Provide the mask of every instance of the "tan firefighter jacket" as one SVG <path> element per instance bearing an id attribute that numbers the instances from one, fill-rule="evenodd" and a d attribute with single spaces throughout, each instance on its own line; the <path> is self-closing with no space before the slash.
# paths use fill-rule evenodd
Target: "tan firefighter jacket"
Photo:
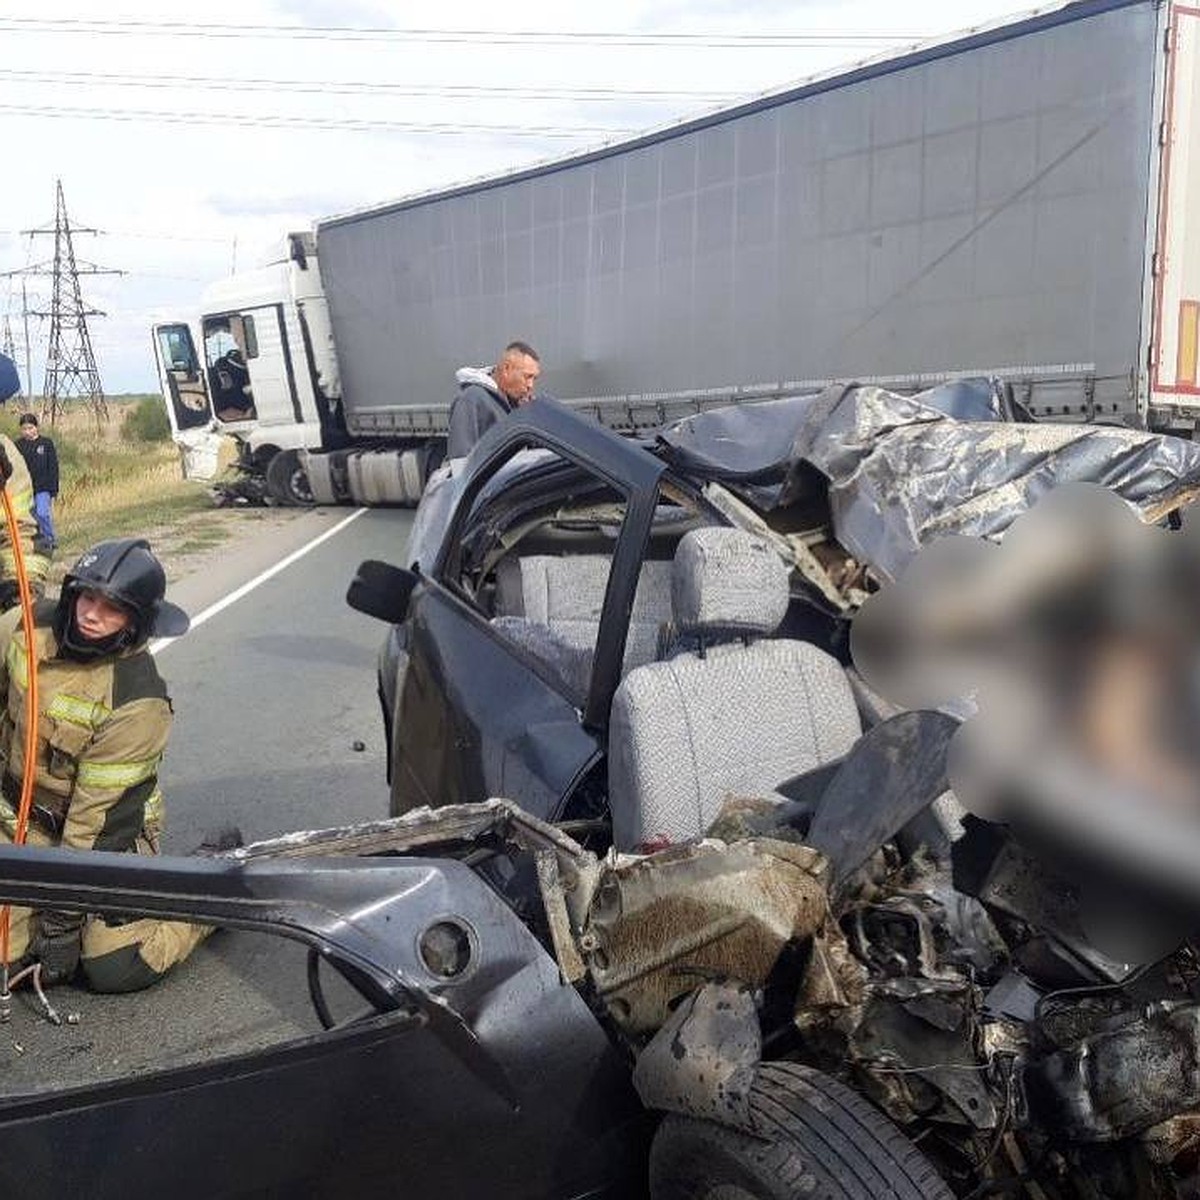
<path id="1" fill-rule="evenodd" d="M 6 485 L 16 515 L 27 572 L 31 584 L 39 596 L 50 565 L 48 556 L 34 549 L 34 539 L 38 531 L 36 520 L 32 514 L 34 495 L 29 469 L 13 441 L 6 435 L 0 434 L 0 443 L 12 466 L 12 475 Z M 10 542 L 7 524 L 0 511 L 0 584 L 16 579 L 14 552 Z M 0 606 L 7 607 L 17 602 L 9 597 L 13 589 L 0 586 Z"/>
<path id="2" fill-rule="evenodd" d="M 128 852 L 143 832 L 154 846 L 161 826 L 162 801 L 157 774 L 173 720 L 170 701 L 153 659 L 144 646 L 88 663 L 57 657 L 58 646 L 50 625 L 55 606 L 45 603 L 37 606 L 35 641 L 37 647 L 39 716 L 32 822 L 65 847 Z M 29 671 L 24 633 L 10 612 L 0 624 L 0 694 L 6 699 L 0 714 L 0 762 L 3 768 L 0 826 L 11 838 L 24 768 L 25 696 Z"/>

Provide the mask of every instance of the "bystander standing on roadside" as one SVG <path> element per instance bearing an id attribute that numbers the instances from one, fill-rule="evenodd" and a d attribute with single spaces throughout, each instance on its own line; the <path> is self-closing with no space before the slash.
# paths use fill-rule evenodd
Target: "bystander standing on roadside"
<path id="1" fill-rule="evenodd" d="M 515 341 L 506 346 L 496 365 L 489 370 L 478 368 L 462 368 L 455 374 L 460 390 L 450 409 L 447 457 L 451 459 L 465 456 L 485 432 L 502 417 L 532 400 L 541 369 L 539 356 L 527 343 Z"/>
<path id="2" fill-rule="evenodd" d="M 40 435 L 38 420 L 35 414 L 28 412 L 22 415 L 19 421 L 21 436 L 17 446 L 29 469 L 33 487 L 34 499 L 33 509 L 43 549 L 47 552 L 54 550 L 56 540 L 52 518 L 52 504 L 59 490 L 59 473 L 56 447 L 51 439 Z"/>

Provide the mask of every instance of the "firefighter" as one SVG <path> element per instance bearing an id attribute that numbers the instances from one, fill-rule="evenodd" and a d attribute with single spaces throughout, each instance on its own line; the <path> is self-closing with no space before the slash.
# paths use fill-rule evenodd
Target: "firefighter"
<path id="1" fill-rule="evenodd" d="M 7 488 L 17 516 L 26 570 L 32 590 L 38 597 L 42 594 L 50 563 L 49 557 L 43 553 L 40 539 L 35 549 L 35 540 L 38 536 L 38 524 L 33 514 L 34 496 L 31 475 L 23 457 L 10 437 L 0 432 L 0 485 Z M 0 519 L 0 612 L 18 606 L 19 596 L 15 573 L 15 560 L 6 523 Z M 0 406 L 19 392 L 19 378 L 10 358 L 0 354 Z"/>
<path id="2" fill-rule="evenodd" d="M 34 644 L 38 675 L 39 727 L 28 841 L 32 845 L 156 854 L 163 813 L 157 775 L 172 723 L 171 701 L 146 645 L 152 633 L 175 635 L 187 630 L 187 615 L 165 600 L 165 573 L 144 539 L 124 539 L 101 542 L 84 553 L 65 578 L 59 599 L 36 605 Z M 43 983 L 69 982 L 79 966 L 93 991 L 132 992 L 153 984 L 194 949 L 210 929 L 178 922 L 70 914 L 13 907 L 11 919 L 11 960 L 40 961 Z M 12 842 L 24 771 L 25 695 L 28 679 L 28 646 L 15 610 L 0 621 L 0 760 L 3 764 L 0 805 L 0 839 Z"/>

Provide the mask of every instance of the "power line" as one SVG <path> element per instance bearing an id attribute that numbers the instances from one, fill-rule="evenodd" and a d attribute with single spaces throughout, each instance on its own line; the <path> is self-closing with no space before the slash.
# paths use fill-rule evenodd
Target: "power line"
<path id="1" fill-rule="evenodd" d="M 103 234 L 125 238 L 198 243 L 227 244 L 230 238 L 212 236 L 190 235 L 142 230 L 106 229 L 97 231 Z M 34 231 L 28 230 L 0 229 L 0 235 L 23 236 L 28 233 L 53 231 L 52 229 Z M 20 273 L 20 271 L 0 272 L 0 278 Z"/>
<path id="2" fill-rule="evenodd" d="M 134 75 L 98 72 L 55 71 L 50 72 L 2 68 L 0 72 L 0 81 L 74 85 L 177 89 L 184 86 L 219 91 L 264 91 L 312 94 L 378 95 L 439 98 L 592 101 L 616 102 L 635 101 L 690 100 L 717 102 L 735 98 L 741 93 L 731 91 L 700 91 L 657 89 L 621 89 L 612 87 L 534 88 L 515 86 L 451 85 L 417 85 L 388 82 L 338 81 L 318 83 L 308 80 L 171 75 Z"/>
<path id="3" fill-rule="evenodd" d="M 126 269 L 122 272 L 126 277 L 148 278 L 190 282 L 205 283 L 210 282 L 209 278 L 198 276 L 193 276 L 146 270 Z"/>
<path id="4" fill-rule="evenodd" d="M 118 229 L 106 229 L 101 231 L 107 235 L 125 238 L 196 243 L 216 244 L 227 245 L 229 241 L 228 237 L 189 235 L 148 231 L 134 231 Z"/>
<path id="5" fill-rule="evenodd" d="M 776 48 L 873 45 L 920 40 L 922 35 L 904 33 L 822 31 L 814 30 L 775 33 L 653 32 L 571 31 L 361 27 L 324 25 L 312 26 L 153 21 L 149 20 L 100 20 L 81 18 L 24 18 L 0 17 L 0 28 L 14 32 L 57 32 L 80 34 L 208 37 L 212 38 L 280 38 L 301 40 L 492 44 L 597 45 L 718 48 Z"/>
<path id="6" fill-rule="evenodd" d="M 601 127 L 575 127 L 408 122 L 357 118 L 328 118 L 272 115 L 224 114 L 208 112 L 168 112 L 152 110 L 0 104 L 0 112 L 28 116 L 194 125 L 230 125 L 240 127 L 286 128 L 320 131 L 396 132 L 423 135 L 447 136 L 490 134 L 515 137 L 566 138 L 624 136 L 636 131 L 629 128 Z"/>

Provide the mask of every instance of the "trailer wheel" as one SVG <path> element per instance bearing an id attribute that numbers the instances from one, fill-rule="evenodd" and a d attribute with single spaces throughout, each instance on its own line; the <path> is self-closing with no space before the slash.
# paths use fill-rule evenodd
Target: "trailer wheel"
<path id="1" fill-rule="evenodd" d="M 287 506 L 308 506 L 314 504 L 314 499 L 307 476 L 301 463 L 298 450 L 285 450 L 276 454 L 267 465 L 265 474 L 269 493 L 279 504 Z"/>
<path id="2" fill-rule="evenodd" d="M 668 1114 L 655 1134 L 650 1157 L 650 1191 L 652 1200 L 953 1200 L 953 1194 L 926 1158 L 875 1108 L 851 1089 L 816 1070 L 794 1063 L 762 1064 L 750 1095 L 751 1122 L 758 1136 L 699 1119 Z"/>

